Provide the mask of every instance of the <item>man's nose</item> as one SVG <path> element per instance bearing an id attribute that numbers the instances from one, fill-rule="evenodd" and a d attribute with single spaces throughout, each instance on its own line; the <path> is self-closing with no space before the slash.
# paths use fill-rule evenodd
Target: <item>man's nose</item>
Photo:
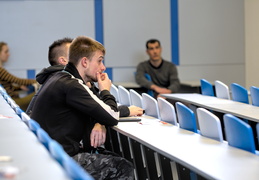
<path id="1" fill-rule="evenodd" d="M 103 73 L 106 69 L 105 65 L 102 63 L 102 66 L 101 69 Z"/>

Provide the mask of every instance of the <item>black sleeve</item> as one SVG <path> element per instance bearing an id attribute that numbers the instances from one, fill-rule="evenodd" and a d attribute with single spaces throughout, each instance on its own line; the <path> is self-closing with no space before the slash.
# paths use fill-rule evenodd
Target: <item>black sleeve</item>
<path id="1" fill-rule="evenodd" d="M 100 99 L 111 107 L 111 109 L 115 111 L 116 112 L 118 112 L 117 105 L 115 98 L 108 90 L 103 90 L 105 91 L 101 91 L 100 95 Z"/>
<path id="2" fill-rule="evenodd" d="M 118 124 L 119 114 L 114 96 L 112 96 L 108 90 L 101 91 L 100 96 L 100 100 L 86 85 L 79 83 L 74 83 L 74 82 L 70 84 L 65 87 L 69 87 L 66 91 L 67 95 L 66 96 L 66 102 L 72 107 L 85 114 L 89 116 L 92 116 L 96 121 L 97 122 L 103 125 L 112 126 L 113 126 Z"/>
<path id="3" fill-rule="evenodd" d="M 127 106 L 123 105 L 119 106 L 118 105 L 118 109 L 120 113 L 120 117 L 128 117 L 130 114 L 129 108 Z"/>

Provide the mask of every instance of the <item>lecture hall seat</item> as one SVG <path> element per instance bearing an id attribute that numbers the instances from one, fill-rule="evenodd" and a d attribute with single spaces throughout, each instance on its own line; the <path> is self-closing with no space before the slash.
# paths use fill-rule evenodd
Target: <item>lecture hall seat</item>
<path id="1" fill-rule="evenodd" d="M 226 141 L 227 141 L 229 145 L 255 154 L 258 154 L 258 152 L 256 151 L 254 138 L 253 133 L 251 126 L 240 119 L 230 114 L 225 114 L 223 117 L 224 121 L 226 137 Z"/>
<path id="2" fill-rule="evenodd" d="M 143 99 L 141 95 L 139 93 L 132 89 L 130 89 L 129 92 L 130 93 L 131 105 L 133 105 L 138 107 L 143 108 Z"/>
<path id="3" fill-rule="evenodd" d="M 240 85 L 236 83 L 232 83 L 231 85 L 232 99 L 233 100 L 235 101 L 244 103 L 249 104 L 248 92 L 247 89 Z"/>
<path id="4" fill-rule="evenodd" d="M 204 95 L 211 96 L 215 96 L 215 95 L 214 91 L 213 86 L 210 82 L 205 79 L 201 79 L 200 81 L 201 87 L 201 94 Z"/>
<path id="5" fill-rule="evenodd" d="M 252 102 L 252 105 L 257 106 L 259 106 L 259 88 L 255 86 L 251 86 L 250 89 L 250 94 Z"/>
<path id="6" fill-rule="evenodd" d="M 209 111 L 203 108 L 197 108 L 197 115 L 199 126 L 200 133 L 201 135 L 209 138 L 214 139 L 218 141 L 223 142 L 223 136 L 221 123 L 219 118 L 215 115 Z"/>
<path id="7" fill-rule="evenodd" d="M 216 97 L 224 99 L 230 99 L 230 95 L 229 88 L 227 85 L 222 82 L 218 80 L 217 79 L 214 83 L 215 85 L 215 89 Z"/>
<path id="8" fill-rule="evenodd" d="M 123 105 L 130 106 L 131 104 L 130 98 L 130 94 L 128 90 L 124 87 L 120 85 L 118 86 L 119 102 L 122 106 Z"/>
<path id="9" fill-rule="evenodd" d="M 159 97 L 157 98 L 159 111 L 160 115 L 160 118 L 162 121 L 167 122 L 174 125 L 178 126 L 176 114 L 174 106 L 166 100 L 163 98 Z"/>
<path id="10" fill-rule="evenodd" d="M 145 110 L 145 114 L 149 116 L 151 116 L 159 119 L 160 118 L 158 106 L 157 100 L 148 94 L 146 93 L 142 93 L 143 103 L 143 109 Z"/>
<path id="11" fill-rule="evenodd" d="M 199 133 L 198 129 L 197 128 L 196 118 L 194 112 L 189 108 L 182 103 L 180 102 L 176 102 L 176 108 L 177 116 L 179 124 L 179 127 L 183 129 L 197 133 Z"/>
<path id="12" fill-rule="evenodd" d="M 119 103 L 119 94 L 118 89 L 113 83 L 111 86 L 110 92 L 115 98 L 117 103 Z"/>

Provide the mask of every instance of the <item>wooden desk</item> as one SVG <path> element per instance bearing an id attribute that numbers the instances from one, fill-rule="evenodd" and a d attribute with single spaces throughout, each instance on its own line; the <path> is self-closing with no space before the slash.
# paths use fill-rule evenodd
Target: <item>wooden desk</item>
<path id="1" fill-rule="evenodd" d="M 207 138 L 193 132 L 184 130 L 172 125 L 166 125 L 158 122 L 146 123 L 140 124 L 136 122 L 121 122 L 115 127 L 113 129 L 122 134 L 137 141 L 142 144 L 152 149 L 158 153 L 163 155 L 171 160 L 181 164 L 195 172 L 208 179 L 213 179 L 230 180 L 228 179 L 242 180 L 246 179 L 253 180 L 259 179 L 259 158 L 257 155 L 229 146 L 225 143 L 221 143 L 215 140 Z"/>
<path id="2" fill-rule="evenodd" d="M 12 118 L 0 118 L 0 156 L 9 156 L 13 159 L 9 162 L 1 162 L 0 167 L 12 166 L 18 168 L 19 172 L 14 179 L 25 180 L 45 180 L 49 179 L 62 180 L 66 180 L 70 179 L 65 172 L 61 166 L 51 157 L 49 153 L 42 144 L 38 141 L 36 137 L 29 129 L 24 122 L 20 119 L 9 105 L 3 98 L 0 94 L 0 114 Z"/>
<path id="3" fill-rule="evenodd" d="M 259 122 L 259 107 L 254 106 L 249 104 L 241 103 L 235 101 L 217 98 L 218 97 L 207 96 L 193 93 L 179 94 L 175 93 L 177 94 L 163 94 L 162 96 L 167 97 L 165 98 L 176 100 L 174 101 L 179 101 L 195 105 L 196 106 L 201 107 L 212 110 L 218 112 L 224 113 L 228 113 L 236 116 L 242 118 L 256 122 Z"/>

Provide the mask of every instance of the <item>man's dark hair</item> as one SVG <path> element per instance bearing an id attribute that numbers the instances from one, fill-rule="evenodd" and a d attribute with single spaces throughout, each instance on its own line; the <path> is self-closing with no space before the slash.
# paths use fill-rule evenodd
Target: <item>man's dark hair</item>
<path id="1" fill-rule="evenodd" d="M 65 37 L 65 38 L 54 41 L 49 47 L 48 56 L 49 63 L 52 65 L 58 65 L 58 61 L 57 61 L 60 56 L 68 57 L 68 55 L 66 54 L 68 54 L 67 50 L 62 47 L 63 46 L 64 46 L 68 43 L 72 43 L 73 39 L 71 38 Z"/>
<path id="2" fill-rule="evenodd" d="M 158 42 L 158 43 L 160 47 L 160 41 L 156 39 L 151 39 L 147 41 L 146 44 L 146 49 L 148 49 L 148 44 L 152 44 Z"/>

